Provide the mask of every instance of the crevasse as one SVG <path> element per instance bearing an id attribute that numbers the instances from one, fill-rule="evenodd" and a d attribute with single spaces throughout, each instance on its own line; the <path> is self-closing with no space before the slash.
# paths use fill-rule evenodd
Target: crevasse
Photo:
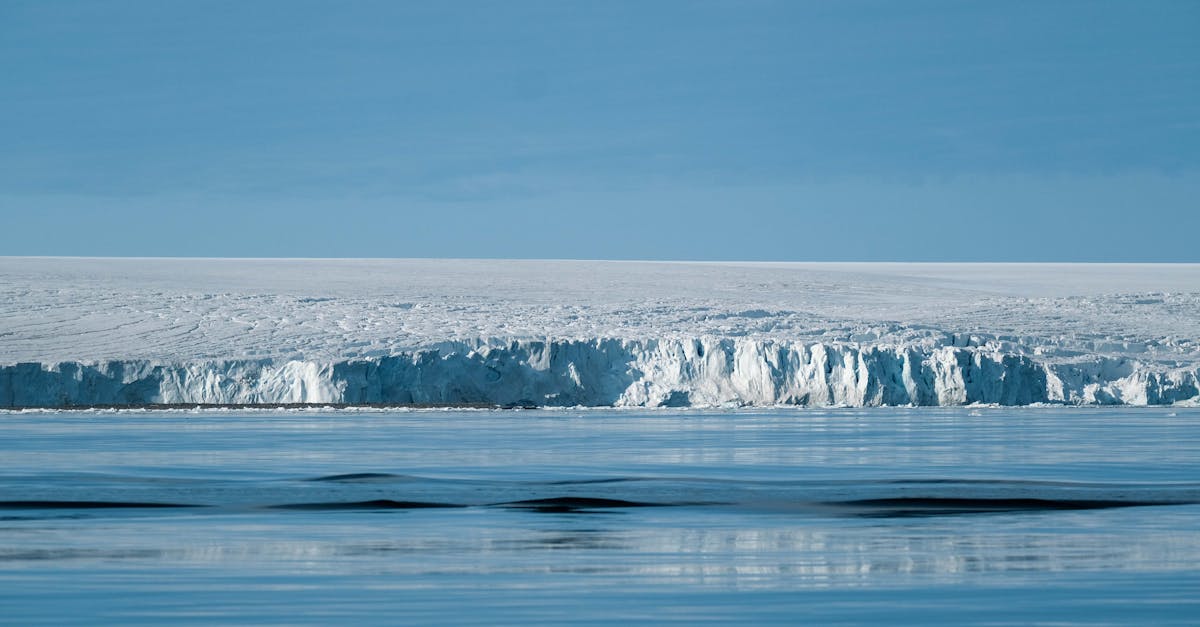
<path id="1" fill-rule="evenodd" d="M 13 364 L 0 366 L 0 407 L 69 407 L 105 405 L 196 404 L 247 405 L 297 403 L 344 404 L 544 406 L 832 406 L 947 405 L 973 404 L 1025 405 L 1039 403 L 1157 405 L 1200 398 L 1200 371 L 1195 367 L 1171 369 L 1127 359 L 1096 356 L 1063 363 L 982 347 L 868 346 L 743 339 L 698 339 L 630 340 L 613 339 L 486 342 L 452 342 L 388 356 L 319 361 L 296 359 L 238 359 L 171 361 L 135 360 Z"/>

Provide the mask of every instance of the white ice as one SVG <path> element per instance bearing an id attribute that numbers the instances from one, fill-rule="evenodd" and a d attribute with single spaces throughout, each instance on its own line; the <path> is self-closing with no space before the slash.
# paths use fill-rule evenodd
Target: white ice
<path id="1" fill-rule="evenodd" d="M 578 405 L 876 405 L 993 403 L 1150 404 L 1193 402 L 1200 396 L 1200 265 L 732 263 L 446 260 L 227 260 L 0 258 L 0 406 L 174 403 L 338 403 Z"/>

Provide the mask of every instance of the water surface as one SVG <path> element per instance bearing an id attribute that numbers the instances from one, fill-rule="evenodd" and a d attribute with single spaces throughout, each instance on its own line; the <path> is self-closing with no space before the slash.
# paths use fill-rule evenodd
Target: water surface
<path id="1" fill-rule="evenodd" d="M 0 414 L 0 622 L 12 624 L 121 623 L 537 623 L 635 621 L 1059 624 L 1197 623 L 1200 608 L 1200 409 L 1017 409 L 922 409 L 719 411 L 473 411 L 32 412 Z"/>

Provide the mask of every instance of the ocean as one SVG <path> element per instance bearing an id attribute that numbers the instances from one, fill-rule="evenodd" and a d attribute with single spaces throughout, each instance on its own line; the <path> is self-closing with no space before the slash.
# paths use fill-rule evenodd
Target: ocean
<path id="1" fill-rule="evenodd" d="M 1200 408 L 963 407 L 839 409 L 418 410 L 348 409 L 155 411 L 13 411 L 0 414 L 0 622 L 4 624 L 376 624 L 747 623 L 826 624 L 1197 624 L 1200 612 Z"/>

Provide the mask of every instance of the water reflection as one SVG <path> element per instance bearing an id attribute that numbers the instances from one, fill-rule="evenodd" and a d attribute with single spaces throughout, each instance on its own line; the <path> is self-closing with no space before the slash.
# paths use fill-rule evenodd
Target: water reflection
<path id="1" fill-rule="evenodd" d="M 853 529 L 759 529 L 677 530 L 626 537 L 631 553 L 653 557 L 650 563 L 629 564 L 627 574 L 653 580 L 746 587 L 783 588 L 812 585 L 884 585 L 913 577 L 930 577 L 946 581 L 963 580 L 964 576 L 985 573 L 1190 570 L 1200 557 L 1200 537 L 1195 533 L 1164 530 L 1136 538 L 1106 533 L 1017 532 L 1000 530 L 967 534 L 946 526 L 899 533 L 891 527 Z"/>
<path id="2" fill-rule="evenodd" d="M 64 523 L 21 536 L 20 546 L 9 531 L 0 531 L 0 569 L 43 568 L 56 562 L 103 562 L 112 567 L 140 568 L 156 563 L 174 568 L 206 567 L 262 574 L 377 575 L 426 578 L 460 573 L 486 577 L 509 574 L 620 577 L 630 583 L 713 586 L 734 589 L 790 589 L 892 585 L 914 580 L 949 582 L 969 580 L 981 574 L 1011 576 L 1032 573 L 1105 572 L 1159 572 L 1193 570 L 1200 559 L 1199 507 L 1174 507 L 1134 510 L 1005 514 L 974 518 L 966 528 L 952 520 L 922 520 L 898 525 L 841 519 L 815 519 L 797 525 L 780 516 L 749 520 L 732 515 L 698 519 L 687 513 L 643 510 L 617 517 L 461 511 L 380 516 L 346 514 L 310 520 L 231 517 L 214 526 L 197 520 L 182 526 L 169 520 L 110 520 L 101 525 Z"/>

